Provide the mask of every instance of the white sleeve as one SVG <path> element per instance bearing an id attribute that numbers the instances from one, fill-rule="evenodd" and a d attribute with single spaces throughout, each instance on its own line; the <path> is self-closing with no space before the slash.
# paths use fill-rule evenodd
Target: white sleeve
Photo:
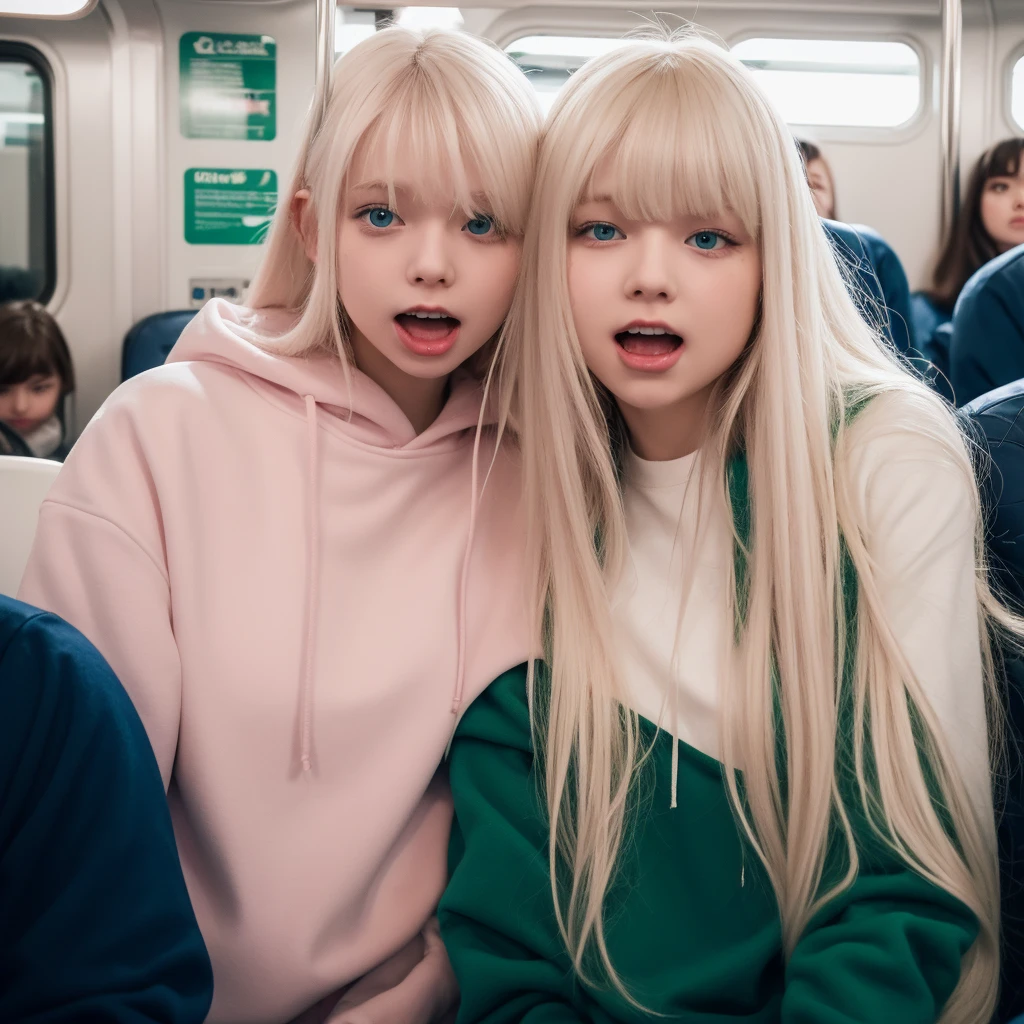
<path id="1" fill-rule="evenodd" d="M 970 794 L 982 806 L 992 798 L 974 552 L 975 506 L 972 494 L 960 470 L 936 441 L 911 429 L 896 411 L 900 396 L 882 396 L 873 400 L 849 428 L 847 449 L 852 499 L 858 504 L 859 520 L 866 524 L 865 545 L 874 566 L 878 590 L 896 640 L 930 702 Z"/>

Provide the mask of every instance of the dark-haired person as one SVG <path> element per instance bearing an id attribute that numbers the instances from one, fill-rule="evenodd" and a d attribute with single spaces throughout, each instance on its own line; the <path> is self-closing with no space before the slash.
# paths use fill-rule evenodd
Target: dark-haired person
<path id="1" fill-rule="evenodd" d="M 0 304 L 0 423 L 8 429 L 0 431 L 0 454 L 27 454 L 37 457 L 63 461 L 68 451 L 61 412 L 63 400 L 74 390 L 74 371 L 69 349 L 58 324 L 42 305 L 31 299 Z"/>
<path id="2" fill-rule="evenodd" d="M 1024 170 L 1021 159 L 1024 148 L 1024 137 L 1013 137 L 1001 141 L 984 152 L 974 166 L 964 192 L 961 209 L 946 238 L 935 265 L 931 287 L 912 295 L 911 301 L 917 347 L 926 352 L 938 326 L 951 320 L 954 307 L 966 282 L 989 261 L 1024 242 Z"/>
<path id="3" fill-rule="evenodd" d="M 185 885 L 157 763 L 137 712 L 109 666 L 83 635 L 57 616 L 0 595 L 0 1021 L 34 1024 L 202 1024 L 212 1002 L 212 969 Z"/>

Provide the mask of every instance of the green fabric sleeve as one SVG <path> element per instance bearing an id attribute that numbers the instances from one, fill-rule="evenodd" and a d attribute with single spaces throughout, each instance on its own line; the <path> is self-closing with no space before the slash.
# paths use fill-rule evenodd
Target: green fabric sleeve
<path id="1" fill-rule="evenodd" d="M 456 809 L 449 855 L 450 883 L 441 901 L 438 914 L 442 935 L 462 991 L 458 1024 L 584 1024 L 608 1019 L 579 1009 L 580 994 L 553 918 L 547 856 L 548 832 L 533 761 L 528 711 L 525 699 L 526 665 L 500 676 L 471 706 L 460 721 L 448 765 Z"/>
<path id="2" fill-rule="evenodd" d="M 959 980 L 962 958 L 979 933 L 978 920 L 964 904 L 908 869 L 892 863 L 890 872 L 874 873 L 864 869 L 850 889 L 832 901 L 817 914 L 799 940 L 787 967 L 780 1024 L 935 1024 Z"/>

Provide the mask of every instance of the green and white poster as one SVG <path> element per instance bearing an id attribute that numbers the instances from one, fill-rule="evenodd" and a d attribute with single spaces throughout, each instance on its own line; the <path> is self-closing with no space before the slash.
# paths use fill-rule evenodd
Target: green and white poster
<path id="1" fill-rule="evenodd" d="M 188 32 L 179 38 L 181 135 L 189 138 L 269 141 L 276 137 L 276 43 L 270 36 Z"/>
<path id="2" fill-rule="evenodd" d="M 191 244 L 246 245 L 258 244 L 263 241 L 276 208 L 278 187 L 277 176 L 273 170 L 256 169 L 191 168 L 185 172 L 184 189 L 185 241 Z"/>

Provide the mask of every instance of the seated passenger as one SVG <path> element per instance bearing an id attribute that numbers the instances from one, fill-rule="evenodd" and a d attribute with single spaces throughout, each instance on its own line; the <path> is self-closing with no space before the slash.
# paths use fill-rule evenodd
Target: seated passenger
<path id="1" fill-rule="evenodd" d="M 964 287 L 954 313 L 949 356 L 950 378 L 957 405 L 964 405 L 979 395 L 1024 378 L 1024 244 L 989 262 L 970 279 Z M 1024 180 L 1021 187 L 1022 220 L 1024 220 Z"/>
<path id="2" fill-rule="evenodd" d="M 483 382 L 515 285 L 542 118 L 530 82 L 499 48 L 469 33 L 392 27 L 360 42 L 340 58 L 326 111 L 311 110 L 291 188 L 281 202 L 245 307 L 213 298 L 185 328 L 167 362 L 125 381 L 90 422 L 43 504 L 19 596 L 64 616 L 97 644 L 136 703 L 161 767 L 190 894 L 213 964 L 215 989 L 209 1024 L 279 1024 L 288 1019 L 354 1024 L 430 1024 L 455 1002 L 457 990 L 433 917 L 445 882 L 451 804 L 443 758 L 459 712 L 500 670 L 521 662 L 534 647 L 522 608 L 525 526 L 518 516 L 519 474 L 514 452 L 497 446 Z"/>
<path id="3" fill-rule="evenodd" d="M 533 622 L 545 632 L 546 664 L 505 672 L 462 715 L 448 762 L 456 817 L 450 849 L 452 877 L 439 909 L 441 928 L 461 989 L 460 1024 L 642 1024 L 659 1018 L 716 1024 L 982 1024 L 992 1018 L 998 985 L 998 881 L 985 692 L 993 685 L 984 612 L 997 611 L 975 556 L 979 495 L 963 439 L 949 407 L 885 356 L 848 296 L 814 217 L 780 116 L 734 56 L 700 41 L 630 43 L 589 61 L 565 86 L 546 121 L 508 344 L 515 366 L 505 378 L 504 404 L 521 434 L 527 509 L 539 558 Z"/>
<path id="4" fill-rule="evenodd" d="M 212 1001 L 212 970 L 184 882 L 156 760 L 134 707 L 105 661 L 79 632 L 57 617 L 0 594 L 0 1020 L 16 1022 L 131 1024 L 201 1024 Z"/>
<path id="5" fill-rule="evenodd" d="M 31 299 L 0 304 L 0 421 L 7 430 L 0 432 L 0 454 L 26 454 L 37 457 L 63 461 L 68 452 L 62 415 L 63 401 L 74 389 L 74 371 L 69 349 L 57 323 L 44 307 Z"/>
<path id="6" fill-rule="evenodd" d="M 910 326 L 909 284 L 901 262 L 895 252 L 877 232 L 865 225 L 849 225 L 823 218 L 823 223 L 832 240 L 837 253 L 855 275 L 853 297 L 862 313 L 872 325 L 887 335 L 900 353 L 913 356 Z"/>
<path id="7" fill-rule="evenodd" d="M 834 178 L 830 166 L 818 146 L 809 140 L 796 139 L 803 160 L 805 175 L 812 194 L 814 205 L 820 217 L 830 220 L 838 220 Z"/>
<path id="8" fill-rule="evenodd" d="M 967 280 L 990 260 L 1024 242 L 1024 207 L 1019 206 L 1022 181 L 1021 154 L 1024 150 L 1024 137 L 1013 137 L 1000 142 L 983 153 L 973 168 L 964 193 L 961 209 L 949 232 L 936 262 L 931 287 L 910 296 L 916 347 L 922 351 L 938 326 L 951 320 L 955 304 Z"/>

